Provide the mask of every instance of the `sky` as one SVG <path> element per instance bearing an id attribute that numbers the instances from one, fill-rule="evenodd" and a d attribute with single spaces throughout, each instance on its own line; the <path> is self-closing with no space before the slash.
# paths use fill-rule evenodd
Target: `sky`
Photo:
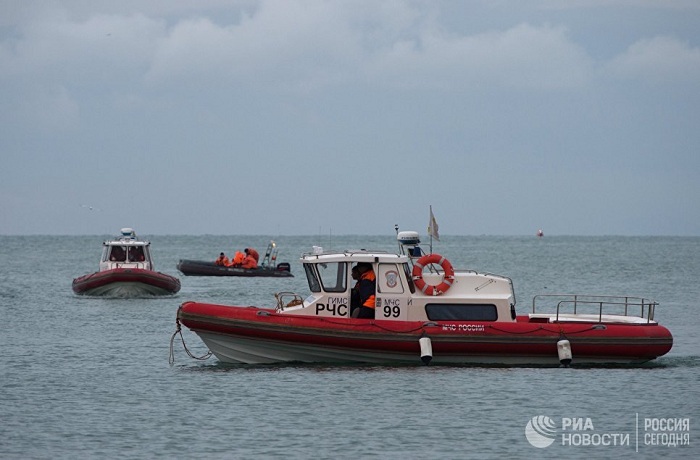
<path id="1" fill-rule="evenodd" d="M 138 234 L 293 235 L 392 234 L 395 225 L 425 234 L 431 205 L 442 235 L 533 235 L 541 228 L 546 235 L 700 235 L 700 2 L 693 0 L 376 1 L 72 0 L 0 0 L 0 235 L 116 234 L 123 227 L 134 227 Z"/>

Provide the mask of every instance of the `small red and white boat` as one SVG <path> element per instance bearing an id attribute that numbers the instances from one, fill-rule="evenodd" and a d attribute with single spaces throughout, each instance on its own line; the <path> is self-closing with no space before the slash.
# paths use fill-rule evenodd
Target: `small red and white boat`
<path id="1" fill-rule="evenodd" d="M 255 364 L 290 362 L 323 363 L 411 363 L 513 365 L 579 365 L 643 363 L 668 353 L 674 343 L 671 333 L 653 319 L 657 302 L 637 297 L 584 295 L 546 295 L 534 297 L 529 314 L 516 314 L 512 281 L 507 277 L 470 270 L 455 270 L 447 259 L 437 254 L 425 254 L 419 246 L 420 241 L 416 232 L 397 233 L 400 249 L 399 254 L 366 250 L 325 253 L 319 248 L 301 258 L 311 294 L 305 297 L 291 292 L 277 293 L 275 308 L 218 305 L 191 301 L 182 304 L 177 312 L 178 334 L 181 323 L 197 334 L 216 357 L 223 362 Z M 352 318 L 351 268 L 358 263 L 370 263 L 376 276 L 375 317 L 371 319 Z"/>
<path id="2" fill-rule="evenodd" d="M 81 295 L 123 297 L 136 297 L 175 294 L 180 290 L 181 285 L 179 279 L 167 274 L 155 271 L 150 252 L 150 242 L 138 240 L 133 229 L 129 228 L 122 228 L 120 236 L 112 240 L 103 242 L 103 249 L 98 272 L 85 275 L 74 279 L 72 286 L 74 292 Z"/>

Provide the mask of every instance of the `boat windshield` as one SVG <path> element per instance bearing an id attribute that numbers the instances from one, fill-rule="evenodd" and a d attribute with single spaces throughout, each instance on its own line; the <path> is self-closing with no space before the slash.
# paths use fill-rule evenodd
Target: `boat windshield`
<path id="1" fill-rule="evenodd" d="M 126 261 L 126 255 L 127 251 L 125 246 L 110 246 L 109 260 L 112 261 L 122 262 Z"/>
<path id="2" fill-rule="evenodd" d="M 329 263 L 317 264 L 317 270 L 318 270 L 324 292 L 345 292 L 347 284 L 347 268 L 348 264 L 344 262 L 335 262 Z"/>
<path id="3" fill-rule="evenodd" d="M 128 248 L 128 260 L 131 262 L 140 262 L 145 260 L 144 250 L 143 246 L 133 246 Z"/>
<path id="4" fill-rule="evenodd" d="M 329 262 L 331 263 L 305 264 L 304 265 L 311 292 L 319 292 L 322 290 L 326 292 L 346 292 L 347 286 L 348 271 L 347 270 L 348 264 L 344 262 Z"/>
<path id="5" fill-rule="evenodd" d="M 307 264 L 303 264 L 307 278 L 308 284 L 309 284 L 309 288 L 311 292 L 320 292 L 321 290 L 320 283 L 315 272 L 313 264 L 305 263 Z"/>

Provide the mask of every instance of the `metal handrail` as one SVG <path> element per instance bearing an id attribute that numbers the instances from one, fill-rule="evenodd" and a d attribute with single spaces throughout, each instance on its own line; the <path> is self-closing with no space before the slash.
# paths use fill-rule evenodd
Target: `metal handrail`
<path id="1" fill-rule="evenodd" d="M 605 308 L 609 309 L 618 306 L 624 306 L 624 312 L 622 316 L 632 316 L 646 319 L 648 323 L 653 321 L 656 306 L 659 304 L 655 301 L 640 297 L 608 295 L 564 294 L 541 294 L 533 297 L 532 306 L 532 314 L 536 313 L 536 305 L 538 299 L 550 298 L 564 298 L 557 301 L 556 312 L 556 319 L 559 320 L 560 311 L 566 307 L 573 305 L 573 314 L 577 314 L 580 305 L 598 305 L 598 320 L 602 323 L 603 309 Z M 639 315 L 630 312 L 635 307 L 639 307 Z"/>
<path id="2" fill-rule="evenodd" d="M 127 268 L 146 269 L 147 263 L 149 262 L 143 261 L 117 261 L 119 262 L 110 261 L 109 263 L 114 265 L 115 268 Z"/>
<path id="3" fill-rule="evenodd" d="M 282 312 L 287 307 L 295 306 L 303 304 L 303 298 L 298 294 L 294 292 L 288 291 L 280 292 L 274 294 L 276 301 L 276 312 Z M 284 300 L 285 297 L 290 298 L 291 296 L 291 300 L 289 301 Z"/>

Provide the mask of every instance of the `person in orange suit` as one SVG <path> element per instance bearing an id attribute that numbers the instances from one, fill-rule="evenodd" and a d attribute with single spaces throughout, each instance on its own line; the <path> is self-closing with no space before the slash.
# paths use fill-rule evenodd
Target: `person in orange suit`
<path id="1" fill-rule="evenodd" d="M 236 251 L 234 257 L 232 258 L 230 266 L 237 267 L 241 266 L 245 258 L 245 254 L 239 251 Z"/>
<path id="2" fill-rule="evenodd" d="M 258 262 L 257 260 L 251 252 L 251 249 L 247 248 L 245 250 L 246 255 L 241 266 L 243 268 L 249 269 L 253 269 L 258 267 Z M 254 253 L 257 254 L 257 252 Z"/>
<path id="3" fill-rule="evenodd" d="M 226 256 L 222 251 L 217 259 L 216 259 L 215 263 L 216 265 L 225 266 L 229 265 L 229 260 L 227 256 Z"/>
<path id="4" fill-rule="evenodd" d="M 256 260 L 254 261 L 259 262 L 259 255 L 257 251 L 255 249 L 251 248 L 246 248 L 245 251 L 246 254 L 251 256 Z"/>

